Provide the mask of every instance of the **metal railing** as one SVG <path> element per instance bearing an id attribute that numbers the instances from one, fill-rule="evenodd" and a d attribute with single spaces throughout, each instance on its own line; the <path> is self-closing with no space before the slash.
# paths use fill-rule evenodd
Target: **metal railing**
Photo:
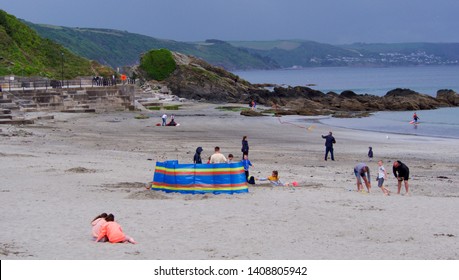
<path id="1" fill-rule="evenodd" d="M 64 88 L 68 89 L 73 88 L 101 87 L 114 86 L 126 84 L 134 84 L 136 80 L 128 79 L 126 81 L 122 81 L 119 79 L 111 79 L 99 77 L 74 79 L 70 80 L 56 80 L 39 78 L 19 77 L 10 77 L 0 77 L 0 91 L 14 91 L 37 90 L 42 90 Z"/>

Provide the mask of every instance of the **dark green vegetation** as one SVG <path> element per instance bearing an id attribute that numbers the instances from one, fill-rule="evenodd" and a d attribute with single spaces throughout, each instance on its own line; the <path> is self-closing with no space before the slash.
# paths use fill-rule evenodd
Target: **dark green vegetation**
<path id="1" fill-rule="evenodd" d="M 181 105 L 168 105 L 164 106 L 150 106 L 146 108 L 149 110 L 151 110 L 158 111 L 162 109 L 167 110 L 179 110 Z"/>
<path id="2" fill-rule="evenodd" d="M 38 76 L 47 77 L 57 79 L 68 79 L 80 76 L 84 76 L 98 74 L 111 74 L 111 70 L 98 64 L 75 55 L 65 48 L 50 40 L 41 38 L 37 33 L 15 17 L 0 9 L 0 75 Z"/>
<path id="3" fill-rule="evenodd" d="M 163 49 L 157 50 L 152 50 L 143 55 L 140 62 L 140 68 L 146 73 L 146 77 L 150 79 L 155 79 L 153 80 L 161 81 L 169 77 L 171 73 L 175 70 L 177 66 L 172 54 L 169 50 Z"/>

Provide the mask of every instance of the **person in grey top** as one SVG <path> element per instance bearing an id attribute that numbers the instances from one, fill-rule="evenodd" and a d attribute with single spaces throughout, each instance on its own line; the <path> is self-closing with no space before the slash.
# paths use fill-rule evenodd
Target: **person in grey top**
<path id="1" fill-rule="evenodd" d="M 364 163 L 358 163 L 354 168 L 354 173 L 356 177 L 357 189 L 358 192 L 364 192 L 363 187 L 362 180 L 362 178 L 365 183 L 368 193 L 370 193 L 371 186 L 370 171 L 369 167 Z"/>

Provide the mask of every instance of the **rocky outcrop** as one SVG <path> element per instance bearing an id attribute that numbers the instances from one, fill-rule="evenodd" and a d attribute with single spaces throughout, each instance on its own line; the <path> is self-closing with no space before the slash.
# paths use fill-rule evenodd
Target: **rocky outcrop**
<path id="1" fill-rule="evenodd" d="M 185 98 L 199 100 L 205 100 L 211 102 L 231 102 L 235 103 L 245 99 L 248 103 L 248 89 L 254 87 L 245 81 L 238 78 L 239 77 L 221 68 L 215 67 L 203 61 L 193 57 L 180 54 L 174 52 L 174 57 L 176 60 L 177 68 L 173 74 L 168 78 L 164 82 L 174 95 Z"/>
<path id="2" fill-rule="evenodd" d="M 437 99 L 438 101 L 446 103 L 447 106 L 459 106 L 459 95 L 455 92 L 452 90 L 448 90 L 444 89 L 442 90 L 438 90 L 437 93 Z"/>
<path id="3" fill-rule="evenodd" d="M 361 95 L 349 90 L 340 93 L 330 92 L 326 93 L 303 86 L 291 87 L 274 86 L 273 90 L 268 90 L 260 85 L 254 85 L 221 68 L 215 67 L 199 59 L 174 52 L 174 58 L 177 64 L 177 68 L 173 74 L 162 83 L 170 89 L 172 94 L 185 98 L 220 103 L 226 102 L 247 104 L 250 100 L 254 100 L 259 104 L 275 107 L 278 113 L 307 115 L 330 114 L 353 116 L 357 114 L 341 114 L 341 112 L 368 112 L 390 110 L 413 110 L 434 109 L 447 106 L 459 106 L 459 98 L 457 93 L 451 90 L 439 90 L 436 97 L 419 93 L 409 89 L 398 88 L 390 91 L 384 96 L 376 96 L 367 94 Z M 280 107 L 287 110 L 279 110 Z"/>

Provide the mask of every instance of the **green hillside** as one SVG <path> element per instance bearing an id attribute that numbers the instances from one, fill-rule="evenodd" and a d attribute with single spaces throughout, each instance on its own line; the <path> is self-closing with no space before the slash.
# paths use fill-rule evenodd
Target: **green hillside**
<path id="1" fill-rule="evenodd" d="M 152 49 L 165 49 L 195 56 L 204 60 L 211 64 L 221 66 L 227 69 L 271 69 L 280 67 L 274 61 L 248 52 L 244 49 L 238 48 L 224 42 L 215 40 L 209 40 L 205 42 L 193 43 L 179 42 L 171 40 L 165 40 L 122 31 L 106 29 L 80 28 L 73 28 L 35 24 L 28 22 L 24 22 L 29 26 L 35 30 L 42 36 L 61 44 L 77 54 L 110 66 L 115 67 L 138 64 L 140 56 L 144 53 Z"/>
<path id="2" fill-rule="evenodd" d="M 73 78 L 77 76 L 93 75 L 97 73 L 104 73 L 110 70 L 98 64 L 77 56 L 72 53 L 67 49 L 48 39 L 43 39 L 34 31 L 18 19 L 0 9 L 0 75 L 40 76 L 52 78 L 60 79 L 63 75 L 65 79 Z"/>
<path id="3" fill-rule="evenodd" d="M 459 43 L 411 43 L 389 44 L 366 44 L 334 45 L 302 40 L 246 41 L 238 41 L 226 42 L 218 40 L 191 43 L 160 39 L 119 30 L 85 28 L 76 28 L 42 25 L 25 22 L 28 26 L 37 31 L 40 36 L 47 38 L 64 46 L 76 54 L 115 68 L 122 66 L 138 64 L 141 55 L 153 49 L 166 49 L 197 57 L 215 66 L 219 66 L 229 70 L 270 69 L 296 67 L 349 66 L 400 66 L 423 65 L 459 65 Z"/>

